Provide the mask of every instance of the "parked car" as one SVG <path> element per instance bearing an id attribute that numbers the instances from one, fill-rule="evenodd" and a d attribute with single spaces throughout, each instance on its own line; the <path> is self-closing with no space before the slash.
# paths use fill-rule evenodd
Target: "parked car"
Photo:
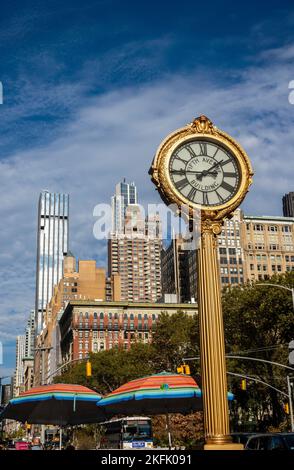
<path id="1" fill-rule="evenodd" d="M 245 445 L 245 450 L 272 450 L 285 451 L 290 450 L 294 451 L 294 433 L 265 433 L 261 434 L 256 434 L 249 437 Z"/>
<path id="2" fill-rule="evenodd" d="M 257 434 L 253 432 L 233 432 L 235 433 L 231 433 L 231 438 L 232 436 L 233 443 L 241 443 L 245 445 L 247 442 L 249 438 L 249 437 L 254 436 Z"/>

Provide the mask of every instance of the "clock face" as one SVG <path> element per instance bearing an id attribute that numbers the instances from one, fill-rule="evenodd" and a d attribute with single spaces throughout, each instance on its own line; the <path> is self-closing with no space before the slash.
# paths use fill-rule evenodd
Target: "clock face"
<path id="1" fill-rule="evenodd" d="M 233 198 L 238 191 L 241 180 L 241 173 L 235 157 L 229 150 L 214 142 L 203 140 L 194 140 L 183 144 L 174 151 L 169 162 L 169 172 L 171 181 L 179 193 L 194 204 L 204 206 L 221 206 Z"/>

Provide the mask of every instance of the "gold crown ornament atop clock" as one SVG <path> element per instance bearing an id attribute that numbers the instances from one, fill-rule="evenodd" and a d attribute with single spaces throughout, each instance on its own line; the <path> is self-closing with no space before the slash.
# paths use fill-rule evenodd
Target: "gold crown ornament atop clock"
<path id="1" fill-rule="evenodd" d="M 179 206 L 188 205 L 191 216 L 195 209 L 201 209 L 201 220 L 207 219 L 219 221 L 233 212 L 241 203 L 245 196 L 252 181 L 253 173 L 249 158 L 242 147 L 230 136 L 218 128 L 205 116 L 201 115 L 190 124 L 173 132 L 164 139 L 158 148 L 149 172 L 153 181 L 157 187 L 161 196 L 165 203 L 170 204 L 175 203 Z"/>

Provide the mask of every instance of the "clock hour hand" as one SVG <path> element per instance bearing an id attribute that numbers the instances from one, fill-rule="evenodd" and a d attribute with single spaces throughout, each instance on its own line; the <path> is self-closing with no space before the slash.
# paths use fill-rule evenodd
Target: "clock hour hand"
<path id="1" fill-rule="evenodd" d="M 217 162 L 208 169 L 201 172 L 202 173 L 198 176 L 196 176 L 196 180 L 197 179 L 201 181 L 203 177 L 208 175 L 209 174 L 213 174 L 214 177 L 215 173 L 217 174 L 216 170 L 215 172 L 210 171 L 212 170 L 216 167 L 222 163 L 222 159 L 220 162 Z"/>

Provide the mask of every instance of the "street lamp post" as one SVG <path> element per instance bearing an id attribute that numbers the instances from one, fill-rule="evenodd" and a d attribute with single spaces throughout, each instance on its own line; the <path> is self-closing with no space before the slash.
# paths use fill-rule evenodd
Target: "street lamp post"
<path id="1" fill-rule="evenodd" d="M 290 379 L 290 375 L 287 375 L 287 380 L 288 394 L 263 381 L 259 379 L 245 375 L 231 372 L 227 372 L 227 374 L 246 378 L 253 381 L 261 383 L 277 391 L 288 398 L 289 402 L 289 406 L 291 427 L 291 431 L 294 432 L 294 425 L 293 404 L 293 393 L 292 388 L 293 386 Z M 294 371 L 294 368 L 277 362 L 262 359 L 253 357 L 234 355 L 229 354 L 225 356 L 226 358 L 247 360 L 261 362 L 267 364 L 271 364 L 282 368 L 287 369 Z M 190 358 L 183 358 L 184 363 L 185 362 L 193 360 L 199 360 L 200 356 Z"/>

